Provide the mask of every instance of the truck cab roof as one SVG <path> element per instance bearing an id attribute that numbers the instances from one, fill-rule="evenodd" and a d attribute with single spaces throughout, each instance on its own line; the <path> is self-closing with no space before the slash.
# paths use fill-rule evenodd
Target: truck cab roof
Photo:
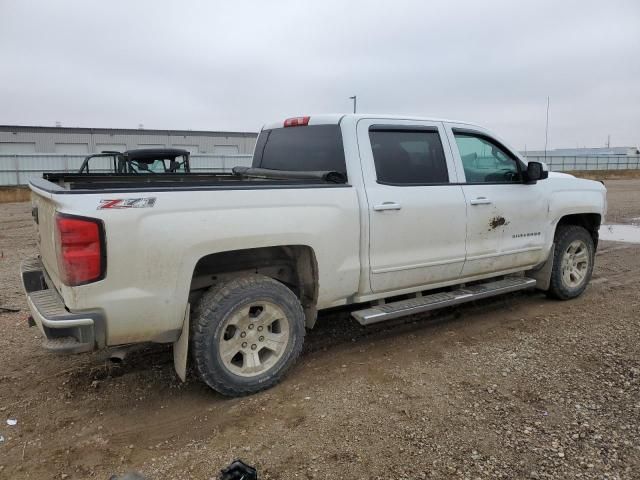
<path id="1" fill-rule="evenodd" d="M 413 115 L 382 114 L 364 113 L 349 114 L 339 113 L 334 113 L 332 114 L 319 114 L 303 115 L 296 117 L 292 117 L 282 120 L 268 123 L 263 126 L 263 130 L 275 129 L 284 127 L 286 122 L 297 119 L 299 121 L 305 120 L 305 125 L 314 125 L 339 124 L 346 120 L 350 120 L 356 122 L 361 119 L 381 119 L 396 120 L 419 121 L 442 122 L 461 124 L 472 126 L 478 126 L 469 122 L 431 117 L 424 117 Z"/>

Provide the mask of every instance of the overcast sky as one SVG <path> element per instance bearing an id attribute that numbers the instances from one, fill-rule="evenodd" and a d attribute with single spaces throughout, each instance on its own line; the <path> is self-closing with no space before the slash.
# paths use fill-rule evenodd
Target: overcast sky
<path id="1" fill-rule="evenodd" d="M 59 120 L 65 126 L 152 128 L 258 131 L 265 122 L 299 114 L 351 111 L 350 95 L 358 94 L 358 112 L 406 114 L 473 121 L 494 130 L 518 149 L 544 147 L 546 98 L 551 97 L 549 147 L 603 146 L 610 133 L 612 145 L 640 145 L 640 0 L 616 1 L 401 1 L 217 1 L 50 1 L 0 0 L 0 124 L 53 125 Z"/>

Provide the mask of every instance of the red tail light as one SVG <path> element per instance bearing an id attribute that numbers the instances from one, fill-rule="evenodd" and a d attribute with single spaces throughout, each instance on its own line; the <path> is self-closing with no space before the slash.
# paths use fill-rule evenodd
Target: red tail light
<path id="1" fill-rule="evenodd" d="M 102 222 L 95 219 L 56 214 L 56 239 L 57 257 L 60 277 L 63 283 L 69 286 L 76 286 L 93 282 L 104 278 L 106 264 L 104 254 L 104 238 Z"/>
<path id="2" fill-rule="evenodd" d="M 284 127 L 303 126 L 307 126 L 309 122 L 310 118 L 310 116 L 304 116 L 300 117 L 297 117 L 289 118 L 284 121 Z"/>

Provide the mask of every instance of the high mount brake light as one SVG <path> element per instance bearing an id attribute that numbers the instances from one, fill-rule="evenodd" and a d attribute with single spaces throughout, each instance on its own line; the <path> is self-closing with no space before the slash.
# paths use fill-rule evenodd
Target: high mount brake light
<path id="1" fill-rule="evenodd" d="M 102 279 L 105 273 L 104 248 L 104 237 L 102 224 L 101 220 L 57 214 L 55 218 L 56 230 L 56 247 L 59 276 L 63 283 L 69 286 L 77 286 L 93 282 Z"/>
<path id="2" fill-rule="evenodd" d="M 304 116 L 300 117 L 297 117 L 289 118 L 284 121 L 284 127 L 305 126 L 307 126 L 309 122 L 310 118 L 310 116 Z"/>

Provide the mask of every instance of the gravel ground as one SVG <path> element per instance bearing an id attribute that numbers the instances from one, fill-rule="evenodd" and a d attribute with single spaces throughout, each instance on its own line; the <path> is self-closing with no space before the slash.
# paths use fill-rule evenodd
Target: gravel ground
<path id="1" fill-rule="evenodd" d="M 35 253 L 34 232 L 27 204 L 0 204 L 0 306 L 20 309 L 19 313 L 0 313 L 0 479 L 107 479 L 112 474 L 136 469 L 152 479 L 210 479 L 236 457 L 256 465 L 262 479 L 578 478 L 640 478 L 640 297 L 636 288 L 640 278 L 640 245 L 602 242 L 592 283 L 583 297 L 569 302 L 550 301 L 538 293 L 522 293 L 377 327 L 361 328 L 344 311 L 323 315 L 317 328 L 308 334 L 304 355 L 282 384 L 264 393 L 241 399 L 225 399 L 192 378 L 182 385 L 173 372 L 170 347 L 150 346 L 138 350 L 121 365 L 110 364 L 102 353 L 57 357 L 42 351 L 38 331 L 27 328 L 25 303 L 17 273 L 20 260 Z M 631 223 L 640 216 L 640 180 L 608 181 L 610 222 Z M 7 425 L 6 419 L 18 420 L 15 426 Z"/>

